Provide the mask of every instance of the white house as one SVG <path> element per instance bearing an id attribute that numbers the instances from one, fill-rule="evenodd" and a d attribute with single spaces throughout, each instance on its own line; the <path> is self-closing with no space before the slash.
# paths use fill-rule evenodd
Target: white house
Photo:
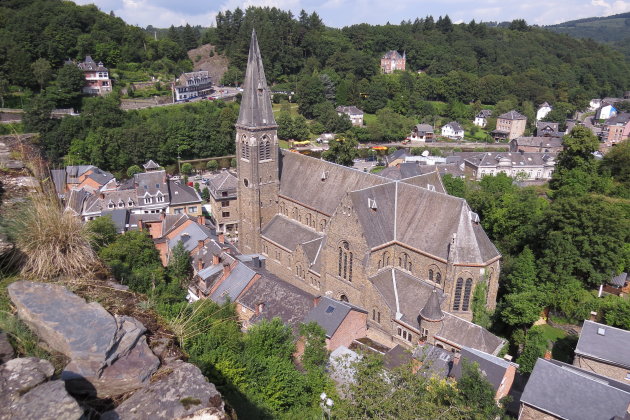
<path id="1" fill-rule="evenodd" d="M 364 112 L 356 107 L 354 106 L 338 106 L 336 109 L 338 115 L 347 114 L 349 117 L 353 126 L 363 126 Z"/>
<path id="2" fill-rule="evenodd" d="M 603 102 L 601 107 L 597 110 L 595 117 L 595 119 L 600 120 L 606 120 L 616 115 L 617 114 L 617 110 L 612 104 L 605 102 Z"/>
<path id="3" fill-rule="evenodd" d="M 462 126 L 458 123 L 453 121 L 445 125 L 441 129 L 441 135 L 450 139 L 461 140 L 464 136 L 464 130 Z"/>
<path id="4" fill-rule="evenodd" d="M 552 106 L 550 105 L 546 102 L 544 102 L 539 108 L 536 115 L 536 120 L 539 121 L 546 117 L 552 109 Z"/>
<path id="5" fill-rule="evenodd" d="M 187 100 L 193 98 L 210 94 L 213 92 L 211 79 L 208 71 L 195 71 L 197 72 L 183 73 L 173 86 L 173 92 L 175 97 L 175 101 Z"/>
<path id="6" fill-rule="evenodd" d="M 487 109 L 484 109 L 479 112 L 475 117 L 473 124 L 479 127 L 485 127 L 487 124 L 487 119 L 492 115 L 492 111 Z"/>

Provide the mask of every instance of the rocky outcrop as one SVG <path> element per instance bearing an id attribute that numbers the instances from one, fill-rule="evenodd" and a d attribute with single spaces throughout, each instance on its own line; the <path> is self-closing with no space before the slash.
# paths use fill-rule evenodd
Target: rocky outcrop
<path id="1" fill-rule="evenodd" d="M 14 358 L 14 351 L 8 339 L 8 335 L 4 332 L 0 332 L 0 364 L 6 363 L 8 361 Z"/>
<path id="2" fill-rule="evenodd" d="M 78 403 L 66 392 L 64 381 L 55 381 L 47 382 L 55 372 L 53 366 L 47 361 L 29 357 L 13 359 L 0 366 L 0 420 L 26 419 L 51 420 L 61 418 L 71 420 L 82 418 L 83 412 Z"/>
<path id="3" fill-rule="evenodd" d="M 128 392 L 143 386 L 159 366 L 159 360 L 149 349 L 144 335 L 145 329 L 141 323 L 133 318 L 122 316 L 112 316 L 99 304 L 95 302 L 87 303 L 61 285 L 20 281 L 11 284 L 8 288 L 9 294 L 17 309 L 18 315 L 49 347 L 68 356 L 71 360 L 62 373 L 62 377 L 71 392 L 96 395 L 100 397 L 108 397 Z"/>
<path id="4" fill-rule="evenodd" d="M 221 395 L 213 384 L 208 382 L 197 367 L 191 364 L 180 361 L 176 361 L 165 368 L 164 375 L 149 385 L 135 393 L 114 410 L 104 413 L 101 418 L 105 420 L 148 419 L 154 420 L 179 419 L 188 419 L 223 420 L 227 419 Z"/>

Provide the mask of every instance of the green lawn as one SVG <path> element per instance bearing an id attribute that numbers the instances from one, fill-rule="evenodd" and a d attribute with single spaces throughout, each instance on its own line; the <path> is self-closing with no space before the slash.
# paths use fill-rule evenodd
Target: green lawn
<path id="1" fill-rule="evenodd" d="M 298 104 L 294 103 L 288 103 L 289 108 L 292 116 L 296 116 L 299 115 L 298 112 Z M 274 113 L 274 114 L 278 114 L 280 112 L 283 105 L 287 104 L 287 102 L 283 102 L 279 104 L 273 103 L 272 105 L 272 109 Z"/>
<path id="2" fill-rule="evenodd" d="M 563 330 L 545 324 L 540 326 L 541 329 L 546 340 L 551 342 L 553 346 L 552 349 L 552 358 L 567 363 L 572 363 L 574 350 L 576 346 L 578 338 L 577 336 L 569 335 Z"/>

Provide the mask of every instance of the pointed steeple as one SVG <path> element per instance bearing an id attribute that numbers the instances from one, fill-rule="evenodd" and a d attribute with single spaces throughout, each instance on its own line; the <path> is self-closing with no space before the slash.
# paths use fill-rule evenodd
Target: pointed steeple
<path id="1" fill-rule="evenodd" d="M 430 321 L 440 321 L 444 318 L 444 314 L 441 309 L 438 295 L 436 287 L 434 288 L 427 301 L 425 305 L 420 312 L 420 317 L 425 320 Z"/>
<path id="2" fill-rule="evenodd" d="M 252 33 L 247 67 L 244 81 L 242 98 L 239 115 L 236 126 L 243 128 L 265 128 L 277 126 L 273 114 L 270 95 L 266 80 L 256 33 L 254 29 Z"/>

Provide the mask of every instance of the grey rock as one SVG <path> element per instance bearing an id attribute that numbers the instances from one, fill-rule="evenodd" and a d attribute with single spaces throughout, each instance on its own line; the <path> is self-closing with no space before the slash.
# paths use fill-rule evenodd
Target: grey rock
<path id="1" fill-rule="evenodd" d="M 72 392 L 106 397 L 118 395 L 142 387 L 159 366 L 159 360 L 149 349 L 144 334 L 146 330 L 142 323 L 133 318 L 125 316 L 112 316 L 99 304 L 95 302 L 88 303 L 62 286 L 54 284 L 21 281 L 10 284 L 8 288 L 9 295 L 17 308 L 18 316 L 31 327 L 40 338 L 51 348 L 68 356 L 71 360 L 62 373 L 62 379 L 67 381 L 68 388 Z"/>
<path id="2" fill-rule="evenodd" d="M 126 420 L 131 419 L 138 420 L 149 419 L 154 420 L 186 418 L 197 413 L 201 416 L 206 415 L 208 417 L 189 417 L 193 419 L 215 419 L 220 420 L 227 419 L 224 410 L 224 405 L 221 395 L 213 384 L 208 382 L 197 366 L 177 360 L 164 370 L 169 373 L 144 388 L 137 391 L 130 397 L 114 410 L 104 413 L 100 419 L 105 420 Z M 208 409 L 204 414 L 203 409 Z"/>
<path id="3" fill-rule="evenodd" d="M 56 380 L 39 385 L 26 393 L 15 403 L 10 406 L 8 419 L 23 420 L 23 419 L 54 420 L 60 419 L 69 420 L 76 420 L 82 418 L 84 411 L 79 405 L 76 400 L 69 395 L 65 388 L 65 385 L 63 381 Z"/>
<path id="4" fill-rule="evenodd" d="M 31 357 L 12 359 L 0 366 L 0 407 L 8 407 L 13 403 L 17 401 L 21 395 L 41 384 L 46 381 L 53 375 L 54 371 L 52 364 L 47 361 Z"/>
<path id="5" fill-rule="evenodd" d="M 4 332 L 0 332 L 0 364 L 5 363 L 15 357 L 14 351 L 8 339 L 8 335 Z"/>

